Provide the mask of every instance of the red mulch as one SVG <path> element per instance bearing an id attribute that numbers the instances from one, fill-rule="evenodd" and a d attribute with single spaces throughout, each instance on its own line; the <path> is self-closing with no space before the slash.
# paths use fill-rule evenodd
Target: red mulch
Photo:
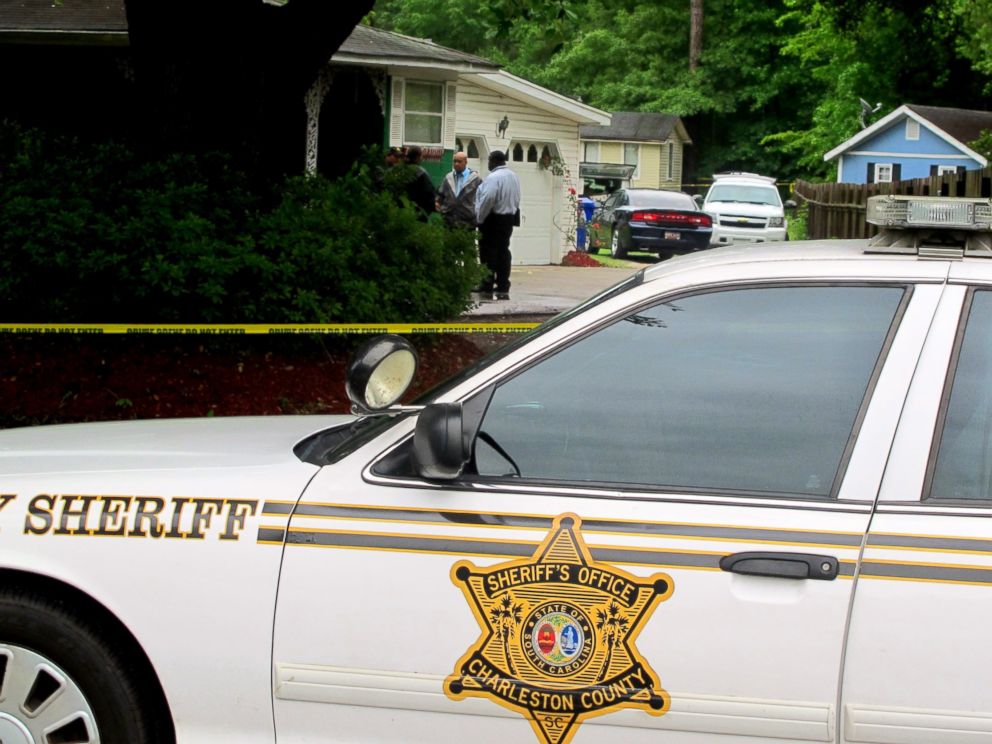
<path id="1" fill-rule="evenodd" d="M 204 339 L 186 336 L 132 336 L 0 335 L 0 428 L 47 423 L 146 418 L 320 413 L 343 413 L 349 410 L 344 383 L 346 365 L 353 349 L 365 339 L 360 337 L 342 338 L 249 336 Z M 467 335 L 449 334 L 412 338 L 420 356 L 420 367 L 408 399 L 442 381 L 481 357 L 485 351 L 506 342 L 508 337 L 489 338 L 482 342 Z"/>
<path id="2" fill-rule="evenodd" d="M 561 265 L 565 266 L 586 267 L 602 267 L 601 263 L 597 261 L 587 253 L 573 250 L 567 253 L 561 261 Z"/>

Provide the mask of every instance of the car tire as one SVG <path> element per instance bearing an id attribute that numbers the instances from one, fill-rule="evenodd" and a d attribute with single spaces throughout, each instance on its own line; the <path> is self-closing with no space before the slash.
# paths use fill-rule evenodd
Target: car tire
<path id="1" fill-rule="evenodd" d="M 4 695 L 0 699 L 0 734 L 6 730 L 14 741 L 58 741 L 145 744 L 163 741 L 155 731 L 160 730 L 144 714 L 137 676 L 119 646 L 102 635 L 67 603 L 27 592 L 2 589 L 0 596 L 0 678 Z"/>
<path id="2" fill-rule="evenodd" d="M 627 254 L 627 249 L 620 239 L 619 232 L 619 225 L 614 225 L 611 234 L 611 254 L 614 258 L 621 259 L 625 258 Z"/>

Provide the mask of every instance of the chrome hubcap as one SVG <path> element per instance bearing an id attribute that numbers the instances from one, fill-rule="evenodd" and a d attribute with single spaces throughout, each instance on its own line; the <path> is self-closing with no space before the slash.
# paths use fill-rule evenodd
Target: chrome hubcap
<path id="1" fill-rule="evenodd" d="M 8 644 L 0 644 L 0 744 L 50 744 L 54 742 L 72 742 L 80 744 L 96 744 L 100 741 L 91 707 L 77 684 L 59 667 L 50 660 L 26 648 Z"/>

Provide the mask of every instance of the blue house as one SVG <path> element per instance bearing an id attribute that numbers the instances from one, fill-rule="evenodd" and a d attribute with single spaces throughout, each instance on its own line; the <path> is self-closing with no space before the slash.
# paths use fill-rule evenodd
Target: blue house
<path id="1" fill-rule="evenodd" d="M 987 159 L 970 148 L 968 144 L 978 138 L 984 130 L 992 130 L 992 112 L 905 104 L 901 106 L 824 155 L 824 161 L 837 160 L 837 182 L 858 184 L 897 181 L 983 168 L 988 164 Z"/>

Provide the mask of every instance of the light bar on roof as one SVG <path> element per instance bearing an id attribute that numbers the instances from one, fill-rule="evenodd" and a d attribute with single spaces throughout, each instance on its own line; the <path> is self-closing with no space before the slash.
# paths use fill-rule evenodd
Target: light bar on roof
<path id="1" fill-rule="evenodd" d="M 868 198 L 866 221 L 879 226 L 894 228 L 941 228 L 963 230 L 992 230 L 992 199 L 881 195 Z"/>

